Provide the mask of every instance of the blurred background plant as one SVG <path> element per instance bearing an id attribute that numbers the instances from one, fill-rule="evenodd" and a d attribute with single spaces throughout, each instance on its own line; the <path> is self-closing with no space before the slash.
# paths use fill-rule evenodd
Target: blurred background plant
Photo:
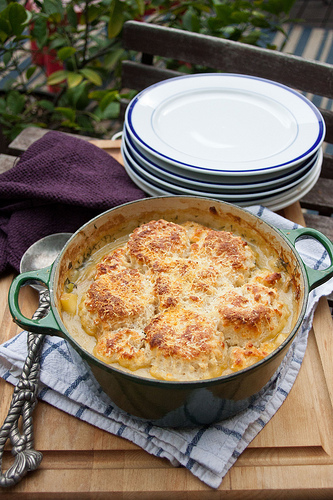
<path id="1" fill-rule="evenodd" d="M 124 22 L 130 19 L 140 20 L 275 49 L 270 43 L 272 33 L 279 31 L 285 34 L 283 29 L 295 0 L 200 0 L 196 1 L 144 0 L 73 0 L 29 0 L 24 3 L 11 0 L 0 0 L 0 127 L 7 141 L 13 140 L 25 127 L 34 126 L 73 132 L 94 137 L 106 137 L 112 130 L 112 122 L 118 118 L 121 97 L 131 98 L 134 93 L 129 90 L 124 95 L 121 89 L 120 68 L 122 59 L 135 57 L 135 53 L 128 53 L 123 49 L 121 36 Z M 197 70 L 174 61 L 168 65 L 183 71 L 190 72 Z"/>

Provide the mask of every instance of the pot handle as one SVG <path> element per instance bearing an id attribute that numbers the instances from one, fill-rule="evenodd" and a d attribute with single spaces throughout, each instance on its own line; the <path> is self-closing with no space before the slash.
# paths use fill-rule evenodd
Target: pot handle
<path id="1" fill-rule="evenodd" d="M 333 243 L 322 233 L 314 229 L 310 228 L 300 228 L 292 230 L 278 229 L 287 239 L 294 247 L 297 253 L 296 246 L 296 241 L 301 237 L 305 236 L 309 236 L 313 238 L 323 245 L 329 256 L 330 260 L 330 264 L 327 268 L 320 270 L 314 269 L 307 265 L 303 261 L 307 275 L 309 286 L 310 291 L 329 280 L 333 275 Z"/>
<path id="2" fill-rule="evenodd" d="M 41 334 L 59 335 L 61 330 L 54 316 L 51 308 L 46 316 L 40 319 L 29 319 L 22 314 L 19 305 L 19 294 L 20 288 L 32 280 L 42 282 L 49 290 L 49 283 L 52 266 L 50 266 L 40 270 L 23 273 L 14 278 L 9 289 L 8 300 L 9 308 L 14 321 L 17 324 L 22 328 L 31 332 Z"/>

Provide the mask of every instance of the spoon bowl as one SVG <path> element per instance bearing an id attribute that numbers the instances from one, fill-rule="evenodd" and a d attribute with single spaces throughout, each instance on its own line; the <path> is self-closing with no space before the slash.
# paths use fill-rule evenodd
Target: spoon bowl
<path id="1" fill-rule="evenodd" d="M 55 260 L 62 249 L 72 235 L 72 233 L 55 233 L 47 236 L 37 241 L 29 247 L 23 255 L 20 262 L 20 273 L 39 270 L 52 264 Z M 40 292 L 46 289 L 46 286 L 35 280 L 31 280 L 26 283 Z"/>

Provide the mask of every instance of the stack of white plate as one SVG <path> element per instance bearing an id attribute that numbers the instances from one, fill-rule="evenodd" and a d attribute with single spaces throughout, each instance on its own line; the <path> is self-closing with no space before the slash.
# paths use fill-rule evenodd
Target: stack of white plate
<path id="1" fill-rule="evenodd" d="M 144 90 L 133 99 L 127 108 L 122 136 L 122 152 L 126 170 L 134 182 L 148 194 L 155 196 L 166 195 L 195 195 L 215 198 L 242 206 L 260 204 L 274 210 L 278 210 L 300 199 L 313 187 L 319 177 L 322 163 L 322 144 L 325 134 L 325 123 L 319 111 L 310 101 L 294 90 L 273 81 L 244 75 L 214 73 L 190 75 L 163 81 Z"/>

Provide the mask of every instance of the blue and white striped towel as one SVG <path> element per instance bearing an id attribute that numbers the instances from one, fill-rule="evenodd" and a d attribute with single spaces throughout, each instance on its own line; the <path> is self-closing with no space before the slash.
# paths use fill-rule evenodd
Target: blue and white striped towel
<path id="1" fill-rule="evenodd" d="M 104 393 L 91 374 L 88 366 L 68 343 L 59 337 L 46 337 L 41 358 L 41 365 L 39 398 L 64 411 L 95 426 L 127 439 L 140 446 L 151 454 L 166 458 L 175 466 L 182 465 L 212 488 L 218 488 L 227 472 L 242 452 L 272 417 L 286 398 L 298 374 L 306 348 L 308 333 L 311 327 L 314 309 L 320 297 L 331 293 L 333 289 L 333 278 L 311 292 L 306 315 L 301 329 L 277 373 L 263 392 L 256 399 L 247 410 L 229 419 L 210 426 L 191 429 L 181 429 L 161 428 L 143 422 L 120 411 Z M 17 384 L 27 352 L 27 333 L 23 332 L 0 347 L 0 375 L 12 384 Z M 316 268 L 324 268 L 329 264 L 327 254 L 315 246 L 311 247 L 308 239 L 305 246 L 298 249 L 306 262 Z M 292 229 L 298 226 L 262 207 L 255 206 L 248 210 L 280 228 Z"/>

